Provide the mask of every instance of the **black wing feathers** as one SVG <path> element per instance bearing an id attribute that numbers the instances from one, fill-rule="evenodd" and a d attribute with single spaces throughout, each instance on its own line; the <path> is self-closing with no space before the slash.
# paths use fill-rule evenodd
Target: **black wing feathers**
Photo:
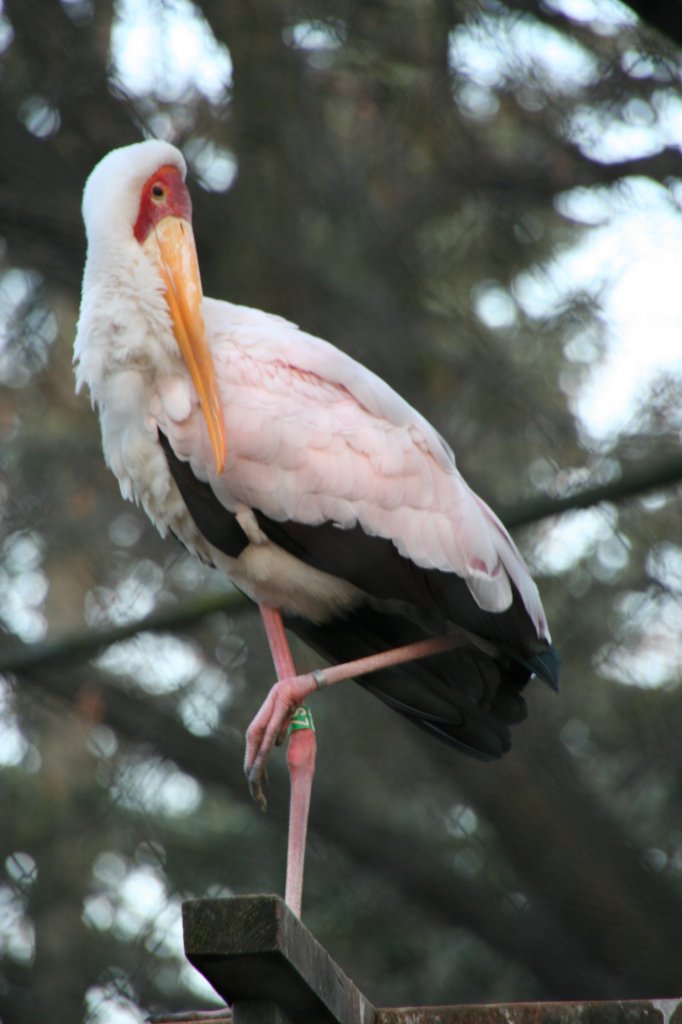
<path id="1" fill-rule="evenodd" d="M 194 474 L 188 462 L 182 461 L 175 455 L 165 435 L 158 430 L 158 436 L 173 477 L 193 520 L 205 538 L 216 548 L 231 557 L 237 558 L 248 544 L 248 539 L 239 525 L 235 516 L 226 511 L 216 497 L 208 484 L 199 480 Z"/>

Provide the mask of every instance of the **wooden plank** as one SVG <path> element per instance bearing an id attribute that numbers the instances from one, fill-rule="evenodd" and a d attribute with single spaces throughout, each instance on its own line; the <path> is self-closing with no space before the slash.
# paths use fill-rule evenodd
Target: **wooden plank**
<path id="1" fill-rule="evenodd" d="M 375 1010 L 278 895 L 255 895 L 215 900 L 205 899 L 186 901 L 183 905 L 184 944 L 187 957 L 224 999 L 232 1005 L 235 1024 L 241 1024 L 240 1012 L 248 1014 L 244 1024 L 270 1024 L 273 1018 L 253 1016 L 257 1008 L 246 1003 L 272 1003 L 295 1024 L 375 1024 Z"/>
<path id="2" fill-rule="evenodd" d="M 583 1002 L 550 1002 L 477 1005 L 428 1006 L 379 1009 L 377 1013 L 376 1024 L 682 1024 L 682 1000 L 666 999 L 662 1000 L 623 1000 Z"/>
<path id="3" fill-rule="evenodd" d="M 376 1024 L 682 1024 L 682 998 L 678 999 L 496 1004 L 476 1005 L 426 1006 L 377 1009 Z M 272 1004 L 243 1003 L 242 1006 L 252 1006 L 262 1016 L 238 1021 L 226 1011 L 214 1017 L 201 1012 L 150 1017 L 150 1024 L 262 1024 L 282 1024 L 281 1010 L 273 1009 Z"/>

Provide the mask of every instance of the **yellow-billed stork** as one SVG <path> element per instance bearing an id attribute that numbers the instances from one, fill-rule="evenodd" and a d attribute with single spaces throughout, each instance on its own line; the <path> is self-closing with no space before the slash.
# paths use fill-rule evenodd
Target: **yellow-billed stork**
<path id="1" fill-rule="evenodd" d="M 260 607 L 278 678 L 247 732 L 245 767 L 252 795 L 263 806 L 264 762 L 294 713 L 315 689 L 353 676 L 379 698 L 436 737 L 481 759 L 496 759 L 510 747 L 509 726 L 526 717 L 521 690 L 534 674 L 556 688 L 559 668 L 538 593 L 519 552 L 501 522 L 459 475 L 452 451 L 427 420 L 377 376 L 333 346 L 268 313 L 202 296 L 183 154 L 166 142 L 151 140 L 112 151 L 93 170 L 84 190 L 83 209 L 88 245 L 75 350 L 77 386 L 87 385 L 99 411 L 105 457 L 126 497 L 140 503 L 163 535 L 170 530 L 196 557 L 220 569 Z M 292 790 L 286 899 L 300 913 L 304 847 L 316 743 L 312 728 L 293 730 L 288 753 Z M 289 627 L 333 663 L 333 667 L 297 677 L 283 626 Z"/>

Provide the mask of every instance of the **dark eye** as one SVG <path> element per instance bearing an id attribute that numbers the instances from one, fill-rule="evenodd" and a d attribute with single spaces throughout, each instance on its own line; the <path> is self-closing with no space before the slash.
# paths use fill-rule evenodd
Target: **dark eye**
<path id="1" fill-rule="evenodd" d="M 152 186 L 151 191 L 152 196 L 156 199 L 161 199 L 165 198 L 166 192 L 165 188 L 160 184 L 157 183 Z"/>

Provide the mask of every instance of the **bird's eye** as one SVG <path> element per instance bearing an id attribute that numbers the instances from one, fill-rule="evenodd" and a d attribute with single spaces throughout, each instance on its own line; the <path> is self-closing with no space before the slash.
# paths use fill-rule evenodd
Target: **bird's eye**
<path id="1" fill-rule="evenodd" d="M 151 191 L 152 197 L 157 200 L 165 199 L 166 191 L 162 184 L 157 183 L 152 186 Z"/>

